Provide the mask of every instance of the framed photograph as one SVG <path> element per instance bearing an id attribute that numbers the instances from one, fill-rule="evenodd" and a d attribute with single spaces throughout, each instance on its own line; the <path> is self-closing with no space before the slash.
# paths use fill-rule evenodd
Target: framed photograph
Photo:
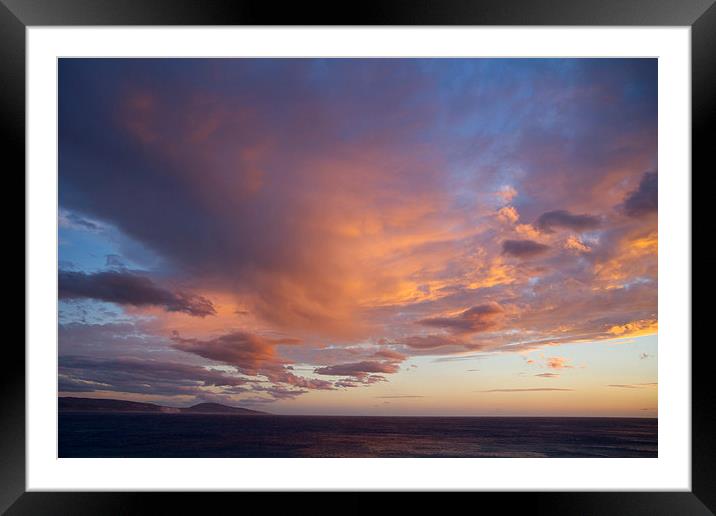
<path id="1" fill-rule="evenodd" d="M 711 2 L 385 2 L 363 5 L 349 16 L 307 5 L 279 9 L 254 2 L 147 1 L 140 3 L 2 0 L 0 8 L 4 133 L 26 191 L 25 348 L 12 347 L 2 411 L 2 509 L 11 514 L 145 513 L 151 500 L 168 510 L 191 511 L 188 499 L 161 493 L 191 491 L 204 511 L 216 492 L 297 491 L 444 491 L 494 497 L 509 510 L 533 510 L 535 503 L 549 504 L 549 514 L 712 514 L 716 509 L 713 397 L 709 384 L 710 350 L 692 338 L 691 277 L 692 167 L 709 165 L 716 71 L 716 9 Z"/>

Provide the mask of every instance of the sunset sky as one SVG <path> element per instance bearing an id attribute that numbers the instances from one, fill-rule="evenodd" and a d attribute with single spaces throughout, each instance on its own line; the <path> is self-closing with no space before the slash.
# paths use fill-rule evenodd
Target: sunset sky
<path id="1" fill-rule="evenodd" d="M 181 406 L 210 401 L 286 414 L 657 416 L 657 60 L 642 59 L 60 59 L 59 74 L 59 395 L 125 399 Z"/>

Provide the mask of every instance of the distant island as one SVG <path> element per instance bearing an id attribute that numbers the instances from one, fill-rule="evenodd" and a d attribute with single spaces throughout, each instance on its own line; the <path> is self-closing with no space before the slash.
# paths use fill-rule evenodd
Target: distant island
<path id="1" fill-rule="evenodd" d="M 169 407 L 156 404 L 113 399 L 104 399 L 69 397 L 58 397 L 58 407 L 60 412 L 120 412 L 143 413 L 190 414 L 223 414 L 246 415 L 270 415 L 269 413 L 255 410 L 229 406 L 217 403 L 201 403 L 188 407 Z"/>

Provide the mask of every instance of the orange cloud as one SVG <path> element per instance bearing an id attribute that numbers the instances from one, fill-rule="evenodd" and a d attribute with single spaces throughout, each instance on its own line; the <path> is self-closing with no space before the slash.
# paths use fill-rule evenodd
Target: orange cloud
<path id="1" fill-rule="evenodd" d="M 590 247 L 585 244 L 576 236 L 573 235 L 568 237 L 564 244 L 565 249 L 567 249 L 581 253 L 587 253 L 591 251 Z"/>
<path id="2" fill-rule="evenodd" d="M 558 369 L 571 368 L 574 366 L 569 365 L 568 360 L 563 357 L 549 357 L 546 362 L 547 367 L 551 369 Z"/>
<path id="3" fill-rule="evenodd" d="M 653 319 L 651 320 L 641 320 L 635 321 L 621 325 L 615 325 L 609 328 L 608 332 L 613 335 L 623 338 L 655 334 L 658 330 L 658 324 L 657 320 Z"/>
<path id="4" fill-rule="evenodd" d="M 486 304 L 475 306 L 453 315 L 423 319 L 419 323 L 424 325 L 446 329 L 455 333 L 469 334 L 491 330 L 497 327 L 500 319 L 504 313 L 504 308 L 495 302 Z"/>
<path id="5" fill-rule="evenodd" d="M 498 209 L 498 219 L 506 223 L 515 224 L 519 219 L 519 215 L 516 209 L 512 206 L 506 206 Z"/>
<path id="6" fill-rule="evenodd" d="M 256 335 L 243 332 L 235 332 L 209 340 L 203 340 L 188 338 L 174 337 L 172 347 L 178 350 L 197 355 L 218 362 L 233 366 L 240 371 L 252 376 L 259 374 L 259 372 L 274 369 L 287 363 L 276 354 L 276 345 L 283 344 L 298 344 L 297 339 L 271 339 Z"/>

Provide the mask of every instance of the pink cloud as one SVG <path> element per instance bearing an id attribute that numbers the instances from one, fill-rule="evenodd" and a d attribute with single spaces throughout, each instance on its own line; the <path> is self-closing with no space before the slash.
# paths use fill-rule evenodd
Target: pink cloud
<path id="1" fill-rule="evenodd" d="M 549 357 L 546 361 L 547 367 L 551 369 L 557 369 L 572 368 L 573 366 L 569 364 L 567 359 L 563 357 Z"/>

